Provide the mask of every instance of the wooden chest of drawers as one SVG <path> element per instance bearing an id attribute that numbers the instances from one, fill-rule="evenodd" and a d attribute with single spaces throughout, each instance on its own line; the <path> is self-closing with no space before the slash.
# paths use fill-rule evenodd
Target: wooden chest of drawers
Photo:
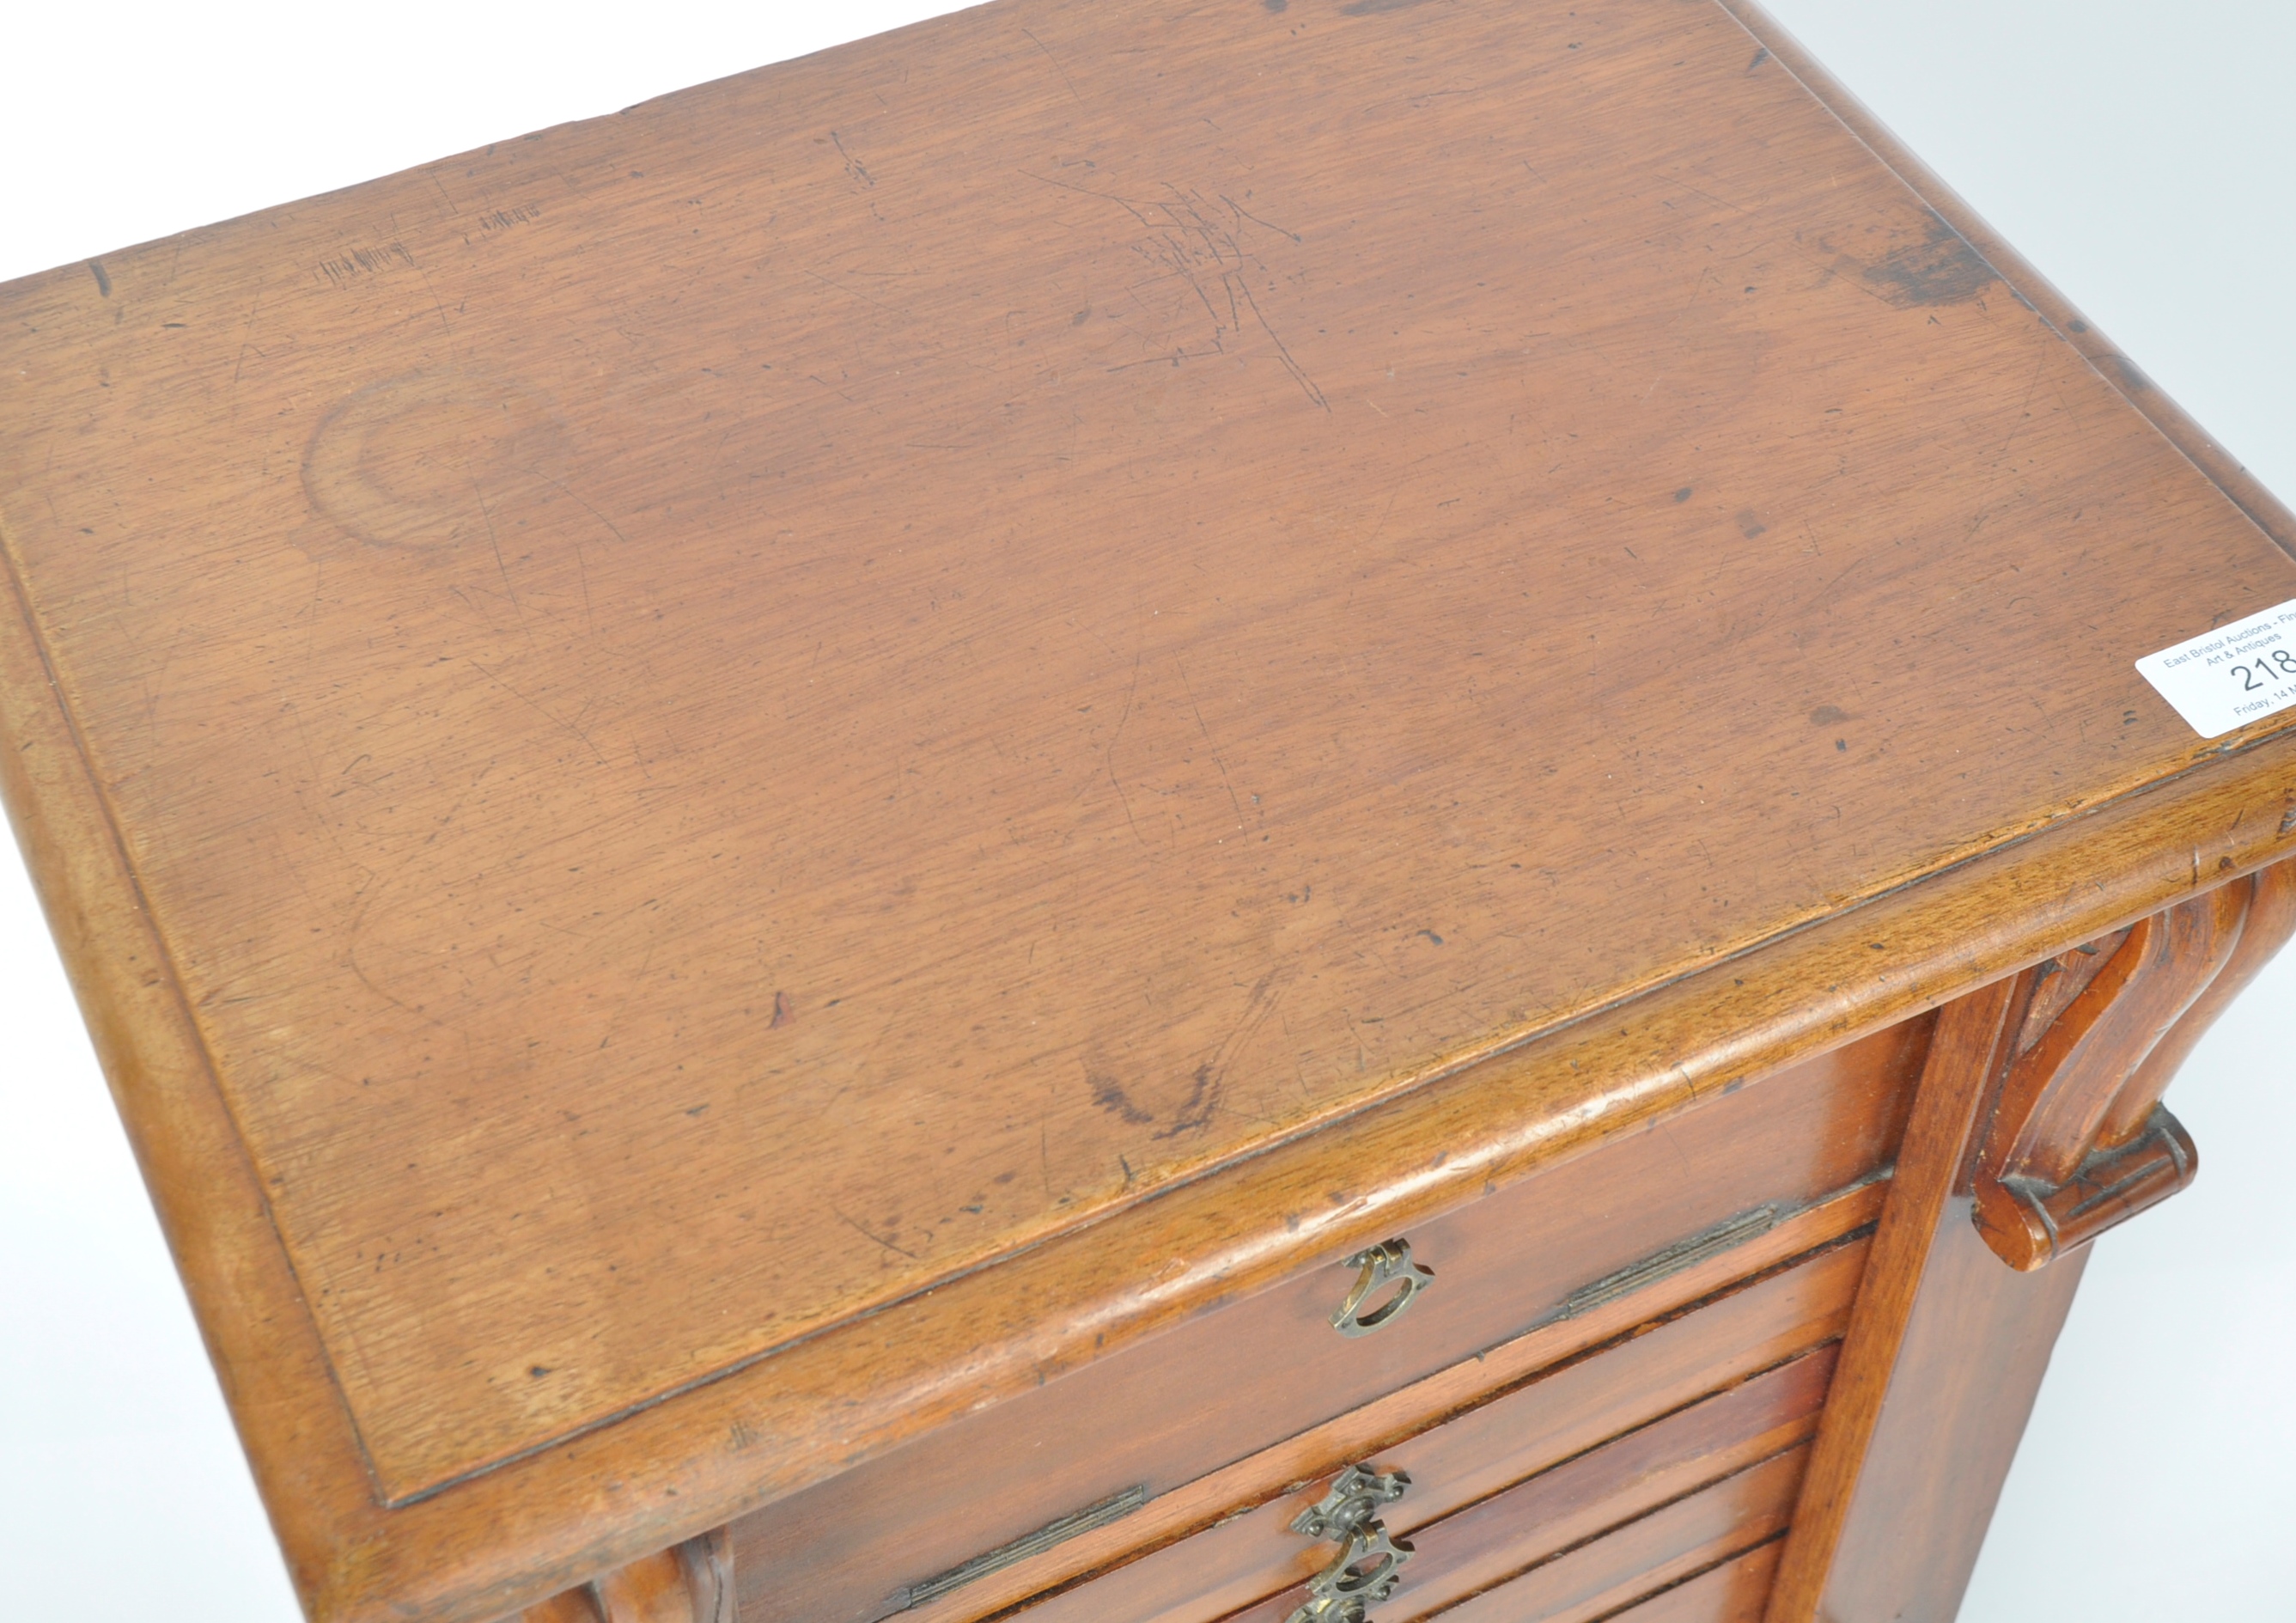
<path id="1" fill-rule="evenodd" d="M 2197 1152 L 2160 1100 L 2191 1042 L 2296 927 L 2296 744 L 2271 659 L 2296 647 L 2296 523 L 1756 12 L 1734 0 L 1463 7 L 1397 0 L 1002 0 L 971 12 L 0 289 L 1 791 L 4 792 L 306 1606 L 314 1619 L 556 1623 L 1133 1623 L 1950 1618 L 2092 1238 L 2189 1182 Z M 2135 662 L 2252 621 L 2251 719 L 2202 737 Z"/>

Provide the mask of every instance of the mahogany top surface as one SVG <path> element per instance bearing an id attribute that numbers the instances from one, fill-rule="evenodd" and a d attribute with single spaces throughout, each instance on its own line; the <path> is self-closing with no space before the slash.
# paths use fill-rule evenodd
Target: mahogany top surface
<path id="1" fill-rule="evenodd" d="M 0 530 L 22 597 L 385 1497 L 398 1500 L 550 1442 L 1386 1092 L 2184 768 L 2213 753 L 2137 677 L 2133 659 L 2296 593 L 2296 565 L 1726 12 L 1708 4 L 1004 3 L 0 288 Z"/>

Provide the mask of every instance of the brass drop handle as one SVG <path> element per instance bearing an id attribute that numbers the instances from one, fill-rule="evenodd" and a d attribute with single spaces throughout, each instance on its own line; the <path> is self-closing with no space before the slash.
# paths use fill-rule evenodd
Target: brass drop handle
<path id="1" fill-rule="evenodd" d="M 1319 1504 L 1300 1513 L 1290 1525 L 1295 1533 L 1340 1543 L 1341 1553 L 1308 1583 L 1308 1600 L 1296 1609 L 1285 1623 L 1367 1623 L 1368 1608 L 1387 1600 L 1399 1583 L 1401 1567 L 1414 1553 L 1411 1544 L 1396 1538 L 1373 1512 L 1401 1498 L 1411 1480 L 1402 1471 L 1377 1474 L 1353 1463 L 1341 1471 Z"/>
<path id="2" fill-rule="evenodd" d="M 1398 1237 L 1349 1256 L 1341 1265 L 1359 1268 L 1358 1277 L 1344 1301 L 1332 1316 L 1331 1322 L 1344 1336 L 1359 1338 L 1398 1320 L 1434 1277 L 1433 1271 L 1413 1258 L 1408 1240 Z M 1365 1312 L 1365 1304 L 1390 1283 L 1397 1286 L 1394 1294 Z"/>

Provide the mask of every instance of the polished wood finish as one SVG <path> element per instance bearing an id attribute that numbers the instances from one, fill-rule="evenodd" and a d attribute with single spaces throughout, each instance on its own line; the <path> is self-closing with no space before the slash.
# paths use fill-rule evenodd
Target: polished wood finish
<path id="1" fill-rule="evenodd" d="M 1814 1203 L 1884 1172 L 1894 1154 L 1928 1041 L 1928 1020 L 1896 1027 L 1670 1117 L 1664 1131 L 1635 1134 L 1412 1228 L 1413 1253 L 1436 1277 L 1402 1317 L 1358 1340 L 1334 1334 L 1330 1317 L 1357 1274 L 1334 1260 L 871 1462 L 737 1522 L 745 1623 L 866 1623 L 904 1599 L 900 1592 L 1128 1490 L 1150 1500 L 1392 1391 L 1562 1320 L 1583 1317 L 1613 1290 L 1646 1300 L 1669 1272 L 1699 1263 L 1698 1241 L 1732 1250 Z M 1528 1234 L 1568 1235 L 1566 1243 L 1524 1245 Z"/>
<path id="2" fill-rule="evenodd" d="M 1989 1083 L 2005 1064 L 2033 982 L 2028 973 L 1993 985 L 1948 1005 L 1939 1017 L 1870 1260 L 1871 1283 L 1859 1296 L 1784 1552 L 1769 1611 L 1773 1623 L 1805 1623 L 1817 1612 L 1913 1321 L 1923 1301 L 1925 1275 L 1943 1240 L 1949 1256 L 1967 1224 L 1955 1195 L 1970 1155 L 1972 1135 Z"/>
<path id="3" fill-rule="evenodd" d="M 2137 922 L 2132 928 L 2045 962 L 2027 981 L 2014 1052 L 2006 1063 L 1977 1153 L 1973 1182 L 1975 1219 L 1991 1248 L 2014 1268 L 2035 1269 L 2188 1185 L 2197 1171 L 2197 1152 L 2185 1131 L 2160 1102 L 2176 1070 L 2220 1008 L 2296 933 L 2296 864 L 2284 862 Z"/>
<path id="4" fill-rule="evenodd" d="M 611 1570 L 521 1612 L 520 1623 L 736 1623 L 732 1545 L 724 1528 Z"/>
<path id="5" fill-rule="evenodd" d="M 719 1528 L 680 1545 L 676 1549 L 691 1602 L 693 1623 L 738 1623 L 733 1544 L 727 1529 Z"/>
<path id="6" fill-rule="evenodd" d="M 2021 1034 L 1996 1105 L 1982 1155 L 1986 1174 L 1995 1179 L 2027 1176 L 2055 1184 L 2069 1179 L 2092 1149 L 2126 1143 L 2149 1116 L 2159 1097 L 2126 1098 L 2124 1083 L 2226 963 L 2241 935 L 2252 879 L 2224 886 L 2137 922 L 2071 1004 L 2034 1035 Z"/>
<path id="7" fill-rule="evenodd" d="M 1382 1517 L 1414 1547 L 1396 1591 L 1376 1609 L 1382 1623 L 1404 1623 L 1440 1612 L 1579 1545 L 1807 1442 L 1814 1431 L 1833 1361 L 1829 1348 L 1814 1352 L 1618 1438 L 1447 1517 L 1419 1521 L 1408 1505 L 1422 1479 L 1414 1473 L 1413 1493 Z M 1306 1597 L 1306 1590 L 1295 1588 L 1242 1616 L 1280 1620 Z"/>
<path id="8" fill-rule="evenodd" d="M 2225 885 L 1952 1003 L 1941 1013 L 1874 1246 L 1871 1288 L 1862 1292 L 1768 1612 L 1772 1623 L 1871 1616 L 1945 1623 L 1955 1614 L 2093 1238 L 2190 1181 L 2194 1150 L 2158 1100 L 2179 1062 L 2232 992 L 2202 1001 L 2213 978 L 2232 974 L 2234 991 L 2296 931 L 2296 869 L 2285 863 Z"/>
<path id="9" fill-rule="evenodd" d="M 1605 1465 L 1563 1477 L 1555 1499 L 1538 1489 L 1542 1512 L 1606 1480 L 1611 1493 L 1632 1494 L 1640 1471 L 1660 1473 L 1699 1456 L 1702 1426 L 1715 1416 L 1700 1403 L 1716 1389 L 1792 1363 L 1802 1372 L 1784 1385 L 1789 1408 L 1830 1368 L 1830 1354 L 1812 1366 L 1808 1358 L 1841 1336 L 1866 1255 L 1863 1240 L 1851 1240 L 1764 1279 L 1576 1356 L 1415 1433 L 1348 1440 L 1357 1446 L 1322 1456 L 1315 1473 L 1238 1515 L 1231 1490 L 1225 1516 L 1201 1531 L 1019 1611 L 1031 1623 L 1145 1623 L 1210 1619 L 1292 1588 L 1329 1561 L 1335 1546 L 1302 1538 L 1291 1524 L 1320 1496 L 1341 1464 L 1357 1460 L 1410 1473 L 1413 1487 L 1382 1519 L 1406 1534 L 1528 1480 L 1546 1482 L 1562 1462 L 1605 1454 Z M 1681 1430 L 1642 1436 L 1635 1429 L 1669 1413 L 1700 1413 Z M 994 1595 L 977 1598 L 963 1615 L 980 1617 L 996 1609 Z M 1730 1421 L 1743 1412 L 1723 1405 L 1721 1447 L 1730 1446 Z M 1685 1489 L 1726 1471 L 1726 1465 L 1701 1477 L 1693 1471 Z M 1295 1592 L 1275 1614 L 1283 1617 L 1301 1600 Z M 1598 1510 L 1588 1535 L 1607 1527 Z M 1758 1407 L 1777 1387 L 1753 1394 Z M 1526 1537 L 1552 1531 L 1534 1525 Z"/>
<path id="10" fill-rule="evenodd" d="M 803 63 L 366 189 L 239 237 L 23 285 L 18 389 L 59 391 L 91 426 L 20 452 L 44 496 L 8 515 L 29 606 L 297 1271 L 377 1480 L 403 1503 L 964 1271 L 1218 1163 L 1980 848 L 1988 833 L 2139 785 L 2205 754 L 2157 704 L 2099 760 L 2070 720 L 2150 702 L 2126 666 L 2036 636 L 1969 662 L 1949 606 L 2044 534 L 2106 523 L 2141 578 L 2099 566 L 2057 586 L 2053 621 L 2144 651 L 2182 635 L 2203 581 L 2210 610 L 2274 601 L 2292 566 L 2095 375 L 1991 277 L 1782 73 L 1746 70 L 1740 29 L 1718 10 L 1517 12 L 1470 26 L 1383 11 L 1318 26 L 1289 15 L 1032 5 L 929 26 L 884 62 L 836 74 Z M 122 388 L 236 403 L 180 424 L 126 512 L 96 495 L 135 429 Z M 1644 702 L 1680 679 L 1595 652 L 1611 615 L 1688 668 L 1729 733 Z M 1870 606 L 1930 631 L 1891 675 L 1817 631 Z M 1692 236 L 1610 271 L 1601 307 L 1573 315 L 1587 256 L 1689 212 Z M 1693 163 L 1611 85 L 1708 109 Z M 1695 820 L 1617 785 L 1658 758 L 1709 803 Z M 1388 73 L 1406 45 L 1422 93 L 1475 68 L 1477 94 L 1406 114 Z M 1508 150 L 1451 147 L 1525 97 L 1553 109 Z M 1864 515 L 1880 507 L 1971 534 L 1913 554 Z M 1508 332 L 1436 314 L 1496 277 Z M 1601 852 L 1637 848 L 1639 905 L 1617 909 Z M 1962 470 L 1998 465 L 2005 440 L 2033 465 L 1972 501 Z M 1324 116 L 1305 130 L 1262 80 L 1274 63 Z M 1007 86 L 953 147 L 946 121 L 980 83 Z M 1163 484 L 1218 424 L 1208 484 Z M 1337 746 L 1324 700 L 1371 670 Z M 1824 834 L 1845 787 L 1865 808 L 1855 840 Z M 521 278 L 581 253 L 584 274 L 530 293 Z M 149 702 L 151 671 L 222 713 Z M 1774 509 L 1767 492 L 1822 482 L 1818 508 Z M 1398 119 L 1393 142 L 1340 132 L 1353 119 Z M 1519 407 L 1528 375 L 1570 425 Z M 1986 772 L 1939 770 L 1982 737 Z M 380 235 L 375 268 L 328 269 Z M 2065 722 L 2028 737 L 2031 694 Z M 1890 715 L 1889 747 L 1846 719 Z M 545 1200 L 572 1164 L 585 1198 Z"/>
<path id="11" fill-rule="evenodd" d="M 0 289 L 0 783 L 307 1608 L 321 1620 L 509 1616 L 1312 1276 L 1350 1251 L 1693 1118 L 1713 1100 L 2296 854 L 2296 736 L 2276 722 L 2202 742 L 2140 682 L 2132 658 L 2296 591 L 2287 516 L 1745 7 L 1596 0 L 1499 8 L 1010 1 Z M 1890 1255 L 1918 1275 L 1944 1198 L 1930 1201 Z"/>
<path id="12" fill-rule="evenodd" d="M 1447 1416 L 1471 1410 L 1536 1374 L 1541 1388 L 1508 1411 L 1542 1409 L 1566 1421 L 1561 1431 L 1534 1432 L 1510 1449 L 1524 1471 L 1596 1443 L 1652 1409 L 1693 1401 L 1703 1388 L 1757 1372 L 1841 1337 L 1866 1257 L 1858 1234 L 1878 1217 L 1883 1188 L 1870 1183 L 1783 1222 L 1767 1232 L 1570 1320 L 1561 1321 L 1152 1501 L 1124 1525 L 1079 1537 L 1043 1557 L 907 1615 L 913 1623 L 954 1623 L 1037 1596 L 1021 1613 L 1034 1623 L 1144 1623 L 1182 1602 L 1220 1610 L 1253 1599 L 1268 1563 L 1297 1555 L 1288 1524 L 1340 1463 L 1376 1456 Z M 1808 1252 L 1808 1264 L 1775 1271 Z"/>
<path id="13" fill-rule="evenodd" d="M 2018 1034 L 1981 1137 L 1974 1184 L 1976 1220 L 1992 1248 L 2013 1267 L 2033 1269 L 2185 1186 L 2196 1171 L 2196 1154 L 2180 1125 L 2160 1108 L 2158 1092 L 2134 1081 L 2150 1053 L 2177 1025 L 2230 959 L 2240 936 L 2255 881 L 2241 880 L 2142 920 L 2109 945 L 2087 946 L 2072 956 L 2087 963 L 2070 974 L 2063 959 L 2050 960 L 2024 983 L 2025 1008 L 2011 1011 Z M 2075 982 L 2078 988 L 2052 997 L 2057 981 Z M 2147 1075 L 2164 1087 L 2168 1077 L 2157 1071 Z"/>
<path id="14" fill-rule="evenodd" d="M 2263 531 L 2296 556 L 2296 515 L 2151 380 L 2137 364 L 1994 229 L 1933 170 L 1909 150 L 1755 0 L 1716 0 L 1741 21 L 1763 54 L 1796 78 L 1857 136 L 1864 147 L 1904 182 L 2065 342 L 2097 368 L 2126 400 L 2198 468 Z"/>
<path id="15" fill-rule="evenodd" d="M 1618 1615 L 1619 1623 L 1759 1623 L 1768 1598 L 1782 1545 L 1775 1539 L 1673 1586 Z"/>
<path id="16" fill-rule="evenodd" d="M 1867 1441 L 1815 1616 L 1825 1619 L 1886 1618 L 1910 1623 L 1949 1623 L 1956 1611 L 2088 1253 L 2084 1248 L 2039 1273 L 2021 1273 L 2003 1265 L 1972 1225 L 1969 1199 L 1962 1192 L 1945 1202 L 1922 1273 L 1922 1288 L 1902 1334 L 1889 1388 Z M 1781 1577 L 1779 1617 L 1805 1617 Z M 1795 1539 L 1811 1509 L 1806 1504 L 1796 1511 Z"/>
<path id="17" fill-rule="evenodd" d="M 2296 936 L 2296 861 L 2289 860 L 2257 872 L 2238 942 L 2228 960 L 2171 1031 L 2156 1043 L 2125 1086 L 2124 1096 L 2133 1107 L 2137 1101 L 2158 1101 L 2199 1040 L 2260 970 Z M 2103 1142 L 2125 1141 L 2136 1116 L 2133 1108 L 2106 1123 Z M 2296 820 L 2296 806 L 2286 816 Z"/>
<path id="18" fill-rule="evenodd" d="M 1455 1623 L 1595 1623 L 1631 1605 L 1636 1600 L 1743 1553 L 1775 1537 L 1785 1528 L 1810 1450 L 1804 1444 L 1668 1504 L 1599 1538 L 1552 1558 L 1439 1614 Z"/>

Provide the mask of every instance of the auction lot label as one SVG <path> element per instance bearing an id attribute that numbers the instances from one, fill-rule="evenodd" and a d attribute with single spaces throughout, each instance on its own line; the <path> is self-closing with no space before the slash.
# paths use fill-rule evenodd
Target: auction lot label
<path id="1" fill-rule="evenodd" d="M 2135 661 L 2136 670 L 2202 737 L 2210 738 L 2296 705 L 2296 599 Z"/>

